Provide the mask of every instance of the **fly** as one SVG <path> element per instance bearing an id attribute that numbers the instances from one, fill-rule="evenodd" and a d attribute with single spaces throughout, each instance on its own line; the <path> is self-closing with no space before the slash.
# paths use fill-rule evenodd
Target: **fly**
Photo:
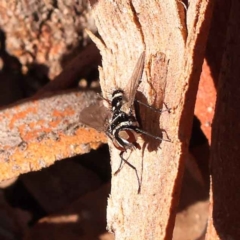
<path id="1" fill-rule="evenodd" d="M 145 53 L 143 52 L 140 56 L 138 60 L 132 75 L 125 90 L 119 89 L 115 90 L 112 94 L 111 100 L 106 99 L 102 99 L 91 105 L 83 110 L 80 114 L 80 122 L 84 124 L 94 128 L 99 131 L 104 131 L 108 137 L 112 140 L 113 144 L 120 152 L 121 163 L 118 169 L 115 173 L 116 175 L 121 169 L 123 162 L 130 166 L 135 172 L 138 180 L 139 186 L 138 192 L 140 192 L 140 180 L 136 168 L 123 157 L 124 152 L 125 152 L 129 149 L 133 150 L 137 148 L 140 149 L 140 145 L 137 143 L 137 139 L 140 134 L 146 135 L 160 141 L 171 141 L 168 139 L 163 139 L 159 136 L 155 136 L 147 132 L 140 128 L 139 123 L 135 116 L 135 112 L 134 105 L 135 97 L 142 75 L 144 67 Z M 162 112 L 162 110 L 157 110 L 150 106 L 142 103 L 144 105 L 154 110 L 155 111 Z M 105 107 L 102 101 L 107 101 L 109 108 Z"/>

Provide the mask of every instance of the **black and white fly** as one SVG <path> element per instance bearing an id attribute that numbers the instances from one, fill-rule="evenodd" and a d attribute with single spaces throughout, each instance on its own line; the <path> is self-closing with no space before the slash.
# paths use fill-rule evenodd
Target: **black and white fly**
<path id="1" fill-rule="evenodd" d="M 139 185 L 139 192 L 140 190 L 140 181 L 137 172 L 136 168 L 125 159 L 124 159 L 123 155 L 128 149 L 132 150 L 136 148 L 140 149 L 140 145 L 136 142 L 139 135 L 143 134 L 153 138 L 160 141 L 171 141 L 167 139 L 163 139 L 159 136 L 155 136 L 147 132 L 140 128 L 139 122 L 135 115 L 134 103 L 137 90 L 143 73 L 145 57 L 144 51 L 140 56 L 138 60 L 132 75 L 125 90 L 117 89 L 113 92 L 110 100 L 103 98 L 83 110 L 80 114 L 80 122 L 91 127 L 96 129 L 96 130 L 105 132 L 112 141 L 115 147 L 120 150 L 121 162 L 119 168 L 115 173 L 115 174 L 120 171 L 123 161 L 128 165 L 135 170 L 138 179 Z M 154 110 L 155 111 L 162 112 L 162 110 L 157 110 L 148 105 L 142 104 Z M 109 109 L 103 104 L 104 100 L 109 105 Z"/>

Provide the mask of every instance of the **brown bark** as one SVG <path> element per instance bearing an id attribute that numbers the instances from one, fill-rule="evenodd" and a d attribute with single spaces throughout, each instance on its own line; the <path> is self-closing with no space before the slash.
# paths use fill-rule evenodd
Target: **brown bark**
<path id="1" fill-rule="evenodd" d="M 35 171 L 52 164 L 57 160 L 89 152 L 91 148 L 96 149 L 102 142 L 106 142 L 106 137 L 93 129 L 89 130 L 79 125 L 79 111 L 95 99 L 95 93 L 58 92 L 77 85 L 80 79 L 86 76 L 86 69 L 90 69 L 95 65 L 99 64 L 100 60 L 99 51 L 93 43 L 89 44 L 84 50 L 80 51 L 89 40 L 83 30 L 87 27 L 94 31 L 95 27 L 92 23 L 88 1 L 77 1 L 73 4 L 70 0 L 48 1 L 8 1 L 2 0 L 0 4 L 0 87 L 1 91 L 0 102 L 1 109 L 0 114 L 1 121 L 0 126 L 0 181 L 31 171 Z M 43 85 L 41 80 L 52 79 L 56 76 L 56 78 L 40 90 L 34 98 L 28 98 L 13 105 L 8 105 L 24 97 L 31 95 Z M 47 93 L 48 97 L 42 97 Z"/>
<path id="2" fill-rule="evenodd" d="M 233 0 L 231 3 L 229 19 L 227 19 L 228 27 L 226 35 L 226 44 L 221 69 L 220 76 L 218 81 L 216 109 L 213 124 L 211 155 L 212 185 L 211 188 L 211 213 L 212 215 L 209 221 L 207 239 L 240 239 L 240 207 L 239 203 L 240 195 L 239 189 L 240 181 L 239 174 L 240 170 L 239 151 L 239 144 L 240 140 L 239 129 L 239 121 L 240 117 L 239 110 L 240 95 L 239 88 L 239 79 L 240 75 L 239 62 L 240 46 L 239 48 L 240 26 L 240 21 L 239 16 L 240 6 L 239 1 Z M 226 5 L 230 2 L 223 4 Z"/>
<path id="3" fill-rule="evenodd" d="M 6 35 L 6 48 L 8 52 L 18 58 L 22 65 L 25 72 L 33 64 L 44 64 L 45 67 L 48 67 L 48 77 L 51 79 L 58 75 L 71 58 L 73 58 L 88 41 L 83 31 L 86 28 L 90 29 L 94 31 L 95 27 L 92 23 L 90 9 L 87 1 L 77 0 L 74 2 L 71 0 L 62 0 L 50 1 L 42 0 L 38 1 L 32 0 L 26 0 L 22 1 L 14 0 L 10 1 L 6 0 L 0 0 L 0 29 L 4 31 Z"/>
<path id="4" fill-rule="evenodd" d="M 0 135 L 0 162 L 0 182 L 7 179 L 11 178 L 30 171 L 35 171 L 53 164 L 57 160 L 89 152 L 92 148 L 95 149 L 106 139 L 103 133 L 99 133 L 92 129 L 87 129 L 79 124 L 79 111 L 96 100 L 96 93 L 92 92 L 83 93 L 77 92 L 63 92 L 56 95 L 47 97 L 43 99 L 30 99 L 17 105 L 1 110 L 0 115 L 1 122 L 0 127 L 1 128 Z"/>
<path id="5" fill-rule="evenodd" d="M 172 109 L 171 114 L 165 113 L 161 114 L 160 123 L 158 117 L 144 108 L 140 108 L 142 128 L 154 134 L 161 134 L 160 129 L 164 129 L 172 142 L 157 142 L 151 138 L 139 137 L 139 142 L 142 148 L 125 154 L 125 158 L 136 168 L 141 180 L 141 193 L 137 194 L 138 184 L 134 170 L 125 165 L 120 173 L 112 176 L 112 184 L 111 193 L 108 203 L 108 228 L 115 233 L 116 239 L 171 239 L 175 215 L 175 208 L 178 202 L 184 161 L 187 153 L 198 81 L 201 70 L 212 9 L 212 1 L 198 1 L 190 4 L 185 13 L 183 3 L 174 1 L 161 2 L 149 1 L 91 1 L 95 21 L 102 40 L 92 37 L 100 50 L 103 60 L 103 66 L 100 70 L 100 81 L 104 97 L 109 98 L 114 89 L 119 88 L 125 89 L 138 58 L 142 52 L 146 51 L 145 69 L 143 75 L 142 82 L 139 88 L 141 100 L 157 108 L 164 107 L 163 102 Z M 112 169 L 113 174 L 118 168 L 120 161 L 119 153 L 109 141 L 111 147 Z"/>
<path id="6" fill-rule="evenodd" d="M 95 45 L 96 44 L 91 43 L 77 56 L 71 61 L 57 77 L 42 88 L 37 92 L 36 96 L 40 96 L 45 94 L 47 92 L 53 92 L 70 88 L 74 86 L 74 83 L 76 86 L 76 81 L 79 80 L 79 76 L 83 75 L 84 70 L 88 67 L 95 64 L 96 65 L 100 63 L 100 55 L 98 50 Z"/>

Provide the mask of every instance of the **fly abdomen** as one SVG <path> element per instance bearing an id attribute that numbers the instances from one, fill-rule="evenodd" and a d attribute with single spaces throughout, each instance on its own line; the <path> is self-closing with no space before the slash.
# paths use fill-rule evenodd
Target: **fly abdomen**
<path id="1" fill-rule="evenodd" d="M 128 149 L 140 148 L 140 146 L 137 142 L 138 135 L 135 129 L 138 126 L 130 125 L 127 122 L 127 124 L 119 126 L 115 129 L 113 133 L 114 139 L 113 143 L 116 148 L 122 151 L 126 151 Z"/>
<path id="2" fill-rule="evenodd" d="M 135 118 L 132 116 L 130 116 L 124 112 L 120 111 L 113 120 L 110 126 L 111 126 L 110 131 L 112 134 L 114 139 L 115 139 L 114 143 L 115 147 L 123 151 L 127 149 L 135 147 L 138 135 L 136 131 L 136 128 L 140 126 L 139 125 Z"/>
<path id="3" fill-rule="evenodd" d="M 114 132 L 115 129 L 119 127 L 124 125 L 128 126 L 133 124 L 134 125 L 138 126 L 138 122 L 137 121 L 133 115 L 129 115 L 122 111 L 115 111 L 113 114 L 113 116 L 110 122 L 109 127 L 110 132 Z"/>

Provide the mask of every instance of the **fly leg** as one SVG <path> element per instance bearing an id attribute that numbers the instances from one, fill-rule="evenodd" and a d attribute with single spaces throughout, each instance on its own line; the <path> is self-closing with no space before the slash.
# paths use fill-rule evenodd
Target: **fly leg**
<path id="1" fill-rule="evenodd" d="M 111 105 L 111 101 L 110 101 L 102 96 L 101 94 L 97 93 L 97 96 L 108 103 L 110 105 Z"/>
<path id="2" fill-rule="evenodd" d="M 141 133 L 139 134 L 143 134 L 150 137 L 160 141 L 164 141 L 171 142 L 171 140 L 169 139 L 164 139 L 158 136 L 153 135 L 139 128 L 135 128 L 136 132 Z"/>
<path id="3" fill-rule="evenodd" d="M 116 175 L 121 171 L 121 170 L 123 166 L 123 163 L 125 163 L 134 170 L 137 178 L 139 188 L 138 189 L 138 194 L 140 193 L 141 189 L 141 185 L 137 170 L 136 168 L 125 159 L 124 159 L 123 155 L 126 150 L 122 151 L 121 151 L 119 155 L 121 159 L 121 160 L 118 170 L 113 174 Z M 107 131 L 106 132 L 107 136 L 112 140 L 113 140 L 113 138 L 111 134 Z"/>
<path id="4" fill-rule="evenodd" d="M 123 162 L 127 161 L 123 158 L 123 153 L 126 151 L 121 151 L 119 155 L 121 159 L 120 164 L 117 171 L 113 174 L 116 175 L 121 171 L 121 170 L 123 166 L 122 167 L 123 163 Z"/>
<path id="5" fill-rule="evenodd" d="M 170 113 L 170 111 L 171 109 L 166 106 L 166 109 L 162 110 L 164 109 L 158 109 L 153 107 L 138 100 L 135 100 L 135 102 L 136 102 L 152 110 L 152 111 L 160 113 L 168 111 L 166 112 Z"/>
<path id="6" fill-rule="evenodd" d="M 114 174 L 115 175 L 117 175 L 120 171 L 122 168 L 123 161 L 125 163 L 134 170 L 137 178 L 139 188 L 138 186 L 138 194 L 140 193 L 141 189 L 141 184 L 140 180 L 136 167 L 135 167 L 125 159 L 124 159 L 123 155 L 125 151 L 121 151 L 119 155 L 121 159 L 120 165 L 118 169 Z"/>

